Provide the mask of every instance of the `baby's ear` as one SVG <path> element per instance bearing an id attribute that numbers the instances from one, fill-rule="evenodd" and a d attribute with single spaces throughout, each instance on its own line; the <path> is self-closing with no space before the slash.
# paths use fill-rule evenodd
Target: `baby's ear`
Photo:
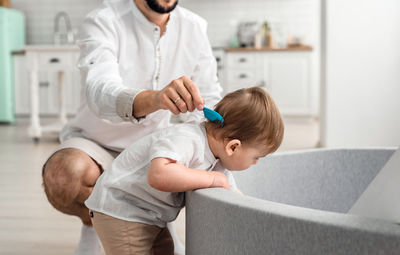
<path id="1" fill-rule="evenodd" d="M 232 155 L 240 148 L 241 144 L 241 141 L 237 139 L 233 139 L 231 140 L 227 143 L 225 147 L 225 151 L 229 157 L 230 156 Z"/>

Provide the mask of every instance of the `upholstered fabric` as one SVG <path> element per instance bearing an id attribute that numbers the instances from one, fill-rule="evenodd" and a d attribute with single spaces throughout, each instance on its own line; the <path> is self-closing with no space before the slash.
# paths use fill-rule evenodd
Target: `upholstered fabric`
<path id="1" fill-rule="evenodd" d="M 241 195 L 221 189 L 205 189 L 186 193 L 186 254 L 329 254 L 400 254 L 400 226 L 391 222 L 346 214 L 346 213 L 394 152 L 394 148 L 383 148 L 381 149 L 325 149 L 275 154 L 261 160 L 257 165 L 246 171 L 235 173 L 237 185 L 246 195 Z"/>

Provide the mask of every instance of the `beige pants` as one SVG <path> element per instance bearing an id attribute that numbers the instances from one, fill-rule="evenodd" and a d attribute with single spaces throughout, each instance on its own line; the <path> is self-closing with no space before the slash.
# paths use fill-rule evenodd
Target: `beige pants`
<path id="1" fill-rule="evenodd" d="M 102 243 L 104 249 L 107 255 L 131 255 L 135 254 L 152 255 L 174 255 L 174 246 L 172 238 L 167 228 L 161 228 L 157 226 L 134 222 L 125 221 L 94 211 L 91 213 L 92 217 L 92 223 Z"/>

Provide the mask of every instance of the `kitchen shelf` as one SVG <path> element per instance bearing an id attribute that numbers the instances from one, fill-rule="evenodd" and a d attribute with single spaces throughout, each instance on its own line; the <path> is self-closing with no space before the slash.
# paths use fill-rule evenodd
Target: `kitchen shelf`
<path id="1" fill-rule="evenodd" d="M 311 51 L 314 49 L 310 46 L 306 45 L 301 45 L 299 46 L 295 46 L 284 48 L 278 48 L 266 47 L 260 48 L 250 47 L 230 48 L 225 48 L 225 51 L 228 52 L 257 52 L 262 51 L 260 52 L 269 51 Z"/>

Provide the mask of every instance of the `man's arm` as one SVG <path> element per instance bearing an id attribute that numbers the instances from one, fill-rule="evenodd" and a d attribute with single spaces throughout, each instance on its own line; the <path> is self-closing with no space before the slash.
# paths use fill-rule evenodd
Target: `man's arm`
<path id="1" fill-rule="evenodd" d="M 181 164 L 176 163 L 176 161 L 166 158 L 154 158 L 151 162 L 148 173 L 148 181 L 150 186 L 156 189 L 166 192 L 182 192 L 190 190 L 202 188 L 221 187 L 229 190 L 229 185 L 227 177 L 222 173 L 213 171 L 209 172 L 205 171 L 188 168 Z"/>
<path id="2" fill-rule="evenodd" d="M 127 88 L 124 84 L 119 72 L 119 65 L 117 56 L 118 34 L 111 20 L 99 15 L 93 15 L 86 18 L 82 26 L 78 43 L 81 50 L 81 56 L 78 64 L 84 85 L 87 102 L 89 107 L 97 116 L 114 122 L 125 121 L 134 121 L 151 113 L 161 109 L 168 110 L 175 114 L 194 111 L 196 108 L 200 110 L 203 108 L 204 102 L 196 85 L 188 78 L 184 76 L 178 79 L 171 81 L 163 90 L 146 90 Z"/>

